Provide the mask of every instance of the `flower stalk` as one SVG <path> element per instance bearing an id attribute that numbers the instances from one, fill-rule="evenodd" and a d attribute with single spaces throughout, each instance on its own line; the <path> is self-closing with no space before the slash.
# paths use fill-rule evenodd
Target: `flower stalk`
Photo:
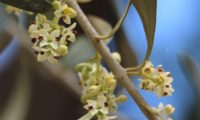
<path id="1" fill-rule="evenodd" d="M 122 16 L 121 16 L 119 20 L 113 29 L 108 35 L 102 36 L 97 36 L 96 39 L 99 40 L 106 40 L 112 37 L 117 31 L 123 22 L 126 17 L 127 14 L 131 4 L 131 1 L 129 0 L 128 3 L 127 7 L 126 7 L 124 12 Z"/>

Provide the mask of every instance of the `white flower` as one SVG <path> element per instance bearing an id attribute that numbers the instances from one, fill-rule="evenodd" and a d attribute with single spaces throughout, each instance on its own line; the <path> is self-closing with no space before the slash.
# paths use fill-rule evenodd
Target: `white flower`
<path id="1" fill-rule="evenodd" d="M 42 30 L 39 30 L 40 34 L 43 38 L 44 39 L 40 42 L 39 46 L 41 47 L 48 46 L 47 49 L 49 49 L 49 46 L 53 48 L 55 51 L 58 47 L 58 44 L 56 40 L 56 38 L 60 36 L 60 31 L 59 30 L 55 30 L 50 33 L 44 29 L 40 29 Z"/>
<path id="2" fill-rule="evenodd" d="M 59 4 L 59 1 L 54 1 L 54 7 L 56 10 L 54 13 L 57 18 L 62 18 L 66 24 L 71 24 L 71 18 L 73 18 L 77 15 L 76 11 L 69 7 L 65 4 L 63 6 L 60 2 Z"/>
<path id="3" fill-rule="evenodd" d="M 139 87 L 143 89 L 144 90 L 152 91 L 157 94 L 156 95 L 160 97 L 163 96 L 171 96 L 174 91 L 171 84 L 173 80 L 169 72 L 165 72 L 161 65 L 160 65 L 156 68 L 154 68 L 152 63 L 148 61 L 147 61 L 142 69 L 140 75 L 141 73 L 142 78 L 139 80 L 141 81 L 139 85 Z"/>
<path id="4" fill-rule="evenodd" d="M 85 115 L 78 120 L 89 120 L 95 116 L 95 115 L 100 113 L 104 115 L 107 115 L 109 113 L 107 105 L 106 101 L 107 103 L 107 98 L 103 95 L 98 95 L 97 100 L 98 101 L 92 100 L 87 100 L 87 102 L 88 104 L 83 107 L 87 110 L 89 110 L 89 112 Z"/>
<path id="5" fill-rule="evenodd" d="M 51 28 L 49 22 L 46 17 L 45 15 L 40 14 L 39 13 L 36 17 L 34 22 L 30 25 L 29 29 L 30 37 L 33 38 L 38 38 L 40 33 L 39 30 L 40 29 L 45 29 L 47 31 L 51 30 Z"/>
<path id="6" fill-rule="evenodd" d="M 73 30 L 76 26 L 76 23 L 74 23 L 67 28 L 63 28 L 61 32 L 61 37 L 59 41 L 60 44 L 67 44 L 68 41 L 73 42 L 75 42 L 76 38 L 75 33 L 74 35 Z"/>
<path id="7" fill-rule="evenodd" d="M 43 62 L 47 60 L 51 63 L 55 63 L 54 64 L 58 62 L 57 58 L 53 56 L 52 57 L 52 53 L 48 51 L 44 52 L 42 51 L 38 54 L 37 59 L 39 62 Z"/>

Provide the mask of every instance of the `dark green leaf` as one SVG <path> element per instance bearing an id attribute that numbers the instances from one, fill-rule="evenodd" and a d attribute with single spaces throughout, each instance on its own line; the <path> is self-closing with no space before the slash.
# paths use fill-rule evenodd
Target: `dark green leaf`
<path id="1" fill-rule="evenodd" d="M 153 46 L 154 38 L 156 23 L 156 16 L 157 12 L 156 14 L 157 8 L 157 0 L 131 0 L 135 7 L 138 12 L 139 15 L 143 23 L 144 28 L 148 45 L 147 60 L 151 52 Z"/>
<path id="2" fill-rule="evenodd" d="M 37 12 L 35 13 L 39 12 L 42 13 L 47 11 L 51 9 L 52 8 L 51 4 L 52 0 L 0 0 L 0 2 L 13 6 L 14 6 L 21 9 L 33 12 Z"/>

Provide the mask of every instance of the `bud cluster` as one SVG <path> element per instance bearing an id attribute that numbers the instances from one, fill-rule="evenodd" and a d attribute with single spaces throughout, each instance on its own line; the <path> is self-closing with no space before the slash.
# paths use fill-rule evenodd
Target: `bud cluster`
<path id="1" fill-rule="evenodd" d="M 88 120 L 92 119 L 95 115 L 97 116 L 98 120 L 107 120 L 114 119 L 117 117 L 115 116 L 109 116 L 110 111 L 111 112 L 115 112 L 117 108 L 117 103 L 123 102 L 127 100 L 126 96 L 122 95 L 116 98 L 115 94 L 114 96 L 114 91 L 116 87 L 117 83 L 116 79 L 115 79 L 113 74 L 108 72 L 104 67 L 97 63 L 92 61 L 84 63 L 82 63 L 78 64 L 76 68 L 77 71 L 79 75 L 81 81 L 80 83 L 83 89 L 82 96 L 82 102 L 87 104 L 83 107 L 89 112 L 78 120 Z"/>

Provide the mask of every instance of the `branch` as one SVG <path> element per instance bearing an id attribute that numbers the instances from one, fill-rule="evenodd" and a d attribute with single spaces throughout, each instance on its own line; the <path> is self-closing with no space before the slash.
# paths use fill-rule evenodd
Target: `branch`
<path id="1" fill-rule="evenodd" d="M 77 11 L 77 13 L 78 13 L 76 18 L 82 28 L 86 34 L 90 39 L 95 47 L 99 52 L 104 60 L 111 70 L 117 79 L 119 84 L 126 89 L 131 96 L 135 101 L 136 103 L 149 120 L 157 120 L 157 118 L 155 114 L 151 111 L 151 108 L 141 95 L 138 92 L 129 78 L 124 68 L 113 59 L 111 53 L 108 48 L 102 40 L 98 41 L 95 39 L 98 34 L 85 15 L 78 4 L 75 0 L 66 0 L 67 4 Z"/>

